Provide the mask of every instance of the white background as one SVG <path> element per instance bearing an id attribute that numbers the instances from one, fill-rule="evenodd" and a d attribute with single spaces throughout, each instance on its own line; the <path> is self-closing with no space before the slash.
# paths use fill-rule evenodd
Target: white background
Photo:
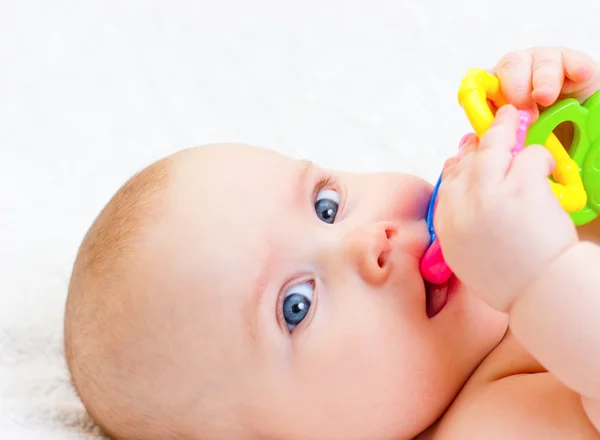
<path id="1" fill-rule="evenodd" d="M 166 1 L 0 1 L 0 439 L 97 438 L 94 430 L 69 386 L 62 356 L 62 313 L 71 266 L 83 234 L 108 199 L 130 175 L 151 162 L 178 149 L 218 141 L 236 141 L 265 146 L 330 167 L 363 171 L 390 170 L 413 171 L 433 182 L 445 158 L 454 153 L 458 139 L 470 128 L 456 100 L 457 86 L 464 72 L 471 67 L 489 67 L 508 50 L 537 45 L 565 45 L 587 50 L 600 59 L 600 1 L 395 0 L 331 1 L 236 1 L 230 0 Z"/>

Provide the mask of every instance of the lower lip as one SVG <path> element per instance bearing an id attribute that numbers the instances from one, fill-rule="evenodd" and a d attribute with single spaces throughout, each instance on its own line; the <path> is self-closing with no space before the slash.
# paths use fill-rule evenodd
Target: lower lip
<path id="1" fill-rule="evenodd" d="M 458 281 L 454 275 L 448 281 L 442 284 L 438 285 L 431 284 L 426 282 L 425 284 L 426 292 L 426 310 L 428 318 L 432 318 L 441 312 L 447 304 L 450 298 L 455 291 L 458 284 Z"/>

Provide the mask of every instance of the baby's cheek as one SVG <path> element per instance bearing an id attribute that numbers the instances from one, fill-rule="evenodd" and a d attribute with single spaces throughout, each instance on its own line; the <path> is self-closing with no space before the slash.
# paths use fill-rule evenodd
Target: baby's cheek
<path id="1" fill-rule="evenodd" d="M 301 354 L 294 362 L 298 363 L 297 375 L 292 382 L 298 386 L 298 392 L 294 394 L 309 402 L 305 410 L 310 412 L 310 418 L 319 418 L 323 414 L 327 415 L 323 423 L 334 423 L 344 427 L 344 433 L 337 432 L 338 437 L 348 439 L 379 438 L 410 438 L 422 431 L 438 416 L 438 405 L 422 400 L 436 391 L 430 384 L 433 366 L 437 364 L 432 357 L 433 349 L 427 347 L 426 341 L 420 341 L 419 332 L 391 306 L 375 311 L 373 303 L 369 301 L 360 308 L 350 307 L 344 313 L 330 319 L 326 326 L 321 323 L 318 327 L 319 333 L 311 333 L 315 340 L 306 340 Z M 378 292 L 368 292 L 374 296 Z M 331 420 L 337 416 L 341 420 Z"/>

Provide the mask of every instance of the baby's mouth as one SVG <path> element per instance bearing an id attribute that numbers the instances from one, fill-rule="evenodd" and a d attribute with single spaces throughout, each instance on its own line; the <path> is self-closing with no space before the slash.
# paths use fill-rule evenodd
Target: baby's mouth
<path id="1" fill-rule="evenodd" d="M 428 317 L 431 318 L 437 315 L 446 305 L 453 286 L 455 282 L 455 277 L 451 276 L 445 283 L 439 284 L 434 284 L 424 281 L 426 293 L 426 312 Z"/>

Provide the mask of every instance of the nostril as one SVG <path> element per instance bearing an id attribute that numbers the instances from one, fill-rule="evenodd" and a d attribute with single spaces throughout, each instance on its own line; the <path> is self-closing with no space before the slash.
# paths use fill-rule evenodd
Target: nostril
<path id="1" fill-rule="evenodd" d="M 379 256 L 377 260 L 377 263 L 380 268 L 382 268 L 386 265 L 388 257 L 388 252 L 382 252 Z"/>

